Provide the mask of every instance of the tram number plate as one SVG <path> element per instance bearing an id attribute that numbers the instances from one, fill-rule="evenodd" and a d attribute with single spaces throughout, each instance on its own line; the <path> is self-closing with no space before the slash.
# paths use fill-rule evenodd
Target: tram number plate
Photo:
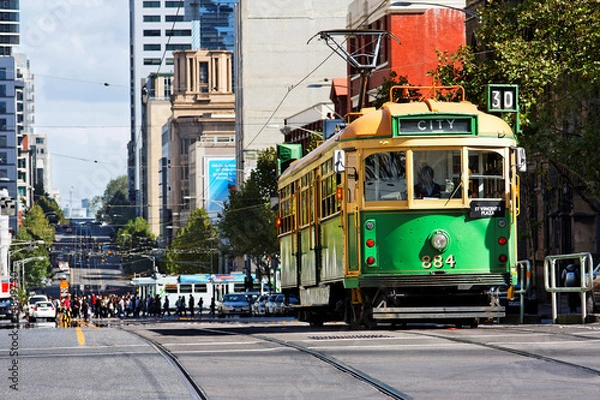
<path id="1" fill-rule="evenodd" d="M 426 255 L 422 256 L 421 260 L 423 269 L 429 269 L 433 268 L 440 269 L 445 266 L 449 266 L 450 268 L 454 268 L 456 263 L 454 255 L 450 254 L 444 259 L 441 255 L 437 255 L 433 257 Z"/>

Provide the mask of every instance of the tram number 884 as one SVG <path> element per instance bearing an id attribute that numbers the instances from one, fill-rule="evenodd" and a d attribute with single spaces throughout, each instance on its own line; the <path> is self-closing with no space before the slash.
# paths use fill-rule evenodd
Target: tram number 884
<path id="1" fill-rule="evenodd" d="M 425 255 L 421 257 L 422 267 L 425 269 L 429 269 L 433 268 L 440 269 L 446 265 L 450 267 L 450 268 L 454 268 L 456 263 L 454 255 L 451 254 L 444 260 L 441 255 L 437 255 L 432 258 L 431 256 Z"/>

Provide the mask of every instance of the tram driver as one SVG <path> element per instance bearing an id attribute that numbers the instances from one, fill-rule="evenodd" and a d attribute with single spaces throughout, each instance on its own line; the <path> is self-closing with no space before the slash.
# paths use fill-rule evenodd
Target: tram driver
<path id="1" fill-rule="evenodd" d="M 441 186 L 434 181 L 434 173 L 433 169 L 429 165 L 425 165 L 419 170 L 418 175 L 418 183 L 414 186 L 415 198 L 420 199 L 428 197 L 435 197 L 439 198 L 441 195 Z"/>

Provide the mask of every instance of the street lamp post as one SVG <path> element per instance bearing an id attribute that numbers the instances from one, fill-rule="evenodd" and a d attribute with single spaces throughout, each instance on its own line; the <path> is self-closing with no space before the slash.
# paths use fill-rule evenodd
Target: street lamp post
<path id="1" fill-rule="evenodd" d="M 24 291 L 25 289 L 25 264 L 32 261 L 38 261 L 46 259 L 46 257 L 41 256 L 37 256 L 35 257 L 31 257 L 20 260 L 15 260 L 13 263 L 13 271 L 17 272 L 18 270 L 19 264 L 21 264 L 21 274 L 22 278 L 21 283 L 21 287 Z"/>

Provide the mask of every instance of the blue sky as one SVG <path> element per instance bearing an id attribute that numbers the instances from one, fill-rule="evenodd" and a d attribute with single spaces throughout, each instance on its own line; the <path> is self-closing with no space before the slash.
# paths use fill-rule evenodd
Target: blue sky
<path id="1" fill-rule="evenodd" d="M 25 0 L 20 2 L 21 12 L 21 45 L 15 51 L 26 55 L 30 61 L 30 68 L 34 75 L 35 93 L 35 133 L 47 134 L 49 150 L 51 155 L 53 188 L 60 189 L 62 207 L 67 206 L 72 199 L 73 207 L 79 207 L 81 199 L 101 195 L 110 180 L 126 173 L 127 143 L 129 139 L 129 56 L 128 50 L 129 24 L 128 0 Z"/>

